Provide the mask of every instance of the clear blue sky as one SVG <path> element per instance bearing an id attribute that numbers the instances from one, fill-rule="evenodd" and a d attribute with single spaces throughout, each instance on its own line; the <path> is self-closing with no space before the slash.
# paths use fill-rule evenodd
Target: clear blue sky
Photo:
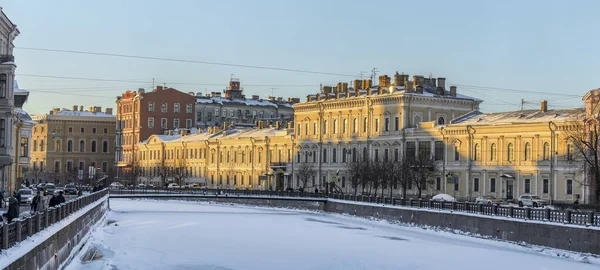
<path id="1" fill-rule="evenodd" d="M 313 0 L 293 1 L 106 0 L 102 1 L 45 1 L 2 0 L 4 11 L 22 32 L 15 42 L 17 47 L 29 47 L 103 52 L 267 66 L 350 74 L 377 68 L 384 74 L 398 72 L 446 77 L 449 84 L 471 85 L 582 95 L 587 91 L 600 86 L 600 1 L 342 1 Z M 70 107 L 74 105 L 114 107 L 115 96 L 127 89 L 150 88 L 152 79 L 184 91 L 217 91 L 223 89 L 232 73 L 241 79 L 243 85 L 314 85 L 314 87 L 275 87 L 276 96 L 295 96 L 304 99 L 306 95 L 318 91 L 318 85 L 353 80 L 348 77 L 296 73 L 243 68 L 33 51 L 16 49 L 17 74 L 23 74 L 131 80 L 140 80 L 146 83 L 113 82 L 40 78 L 17 75 L 21 88 L 29 89 L 31 93 L 26 109 L 32 113 L 46 112 L 53 107 Z M 491 89 L 459 87 L 458 92 L 484 99 L 483 111 L 518 110 L 521 98 L 535 103 L 528 108 L 538 108 L 540 99 L 549 99 L 549 108 L 581 106 L 581 98 L 508 92 Z M 271 95 L 270 86 L 247 86 L 245 94 Z M 79 93 L 98 97 L 53 94 L 40 91 L 62 91 L 69 94 Z M 182 83 L 215 84 L 206 86 L 178 84 Z"/>

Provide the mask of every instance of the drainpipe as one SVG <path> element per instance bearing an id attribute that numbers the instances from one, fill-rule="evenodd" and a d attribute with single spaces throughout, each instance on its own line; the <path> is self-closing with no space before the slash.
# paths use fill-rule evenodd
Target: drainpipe
<path id="1" fill-rule="evenodd" d="M 555 194 L 553 193 L 554 187 L 555 175 L 554 171 L 555 153 L 555 137 L 555 133 L 558 127 L 557 126 L 553 121 L 549 121 L 548 125 L 551 133 L 551 140 L 550 147 L 551 145 L 550 154 L 550 174 L 549 187 L 550 199 L 551 203 L 553 203 Z"/>

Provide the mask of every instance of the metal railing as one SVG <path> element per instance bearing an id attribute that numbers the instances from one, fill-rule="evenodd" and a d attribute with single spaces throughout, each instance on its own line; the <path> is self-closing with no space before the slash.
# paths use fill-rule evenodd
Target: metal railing
<path id="1" fill-rule="evenodd" d="M 442 202 L 438 201 L 370 196 L 333 193 L 328 195 L 324 193 L 296 192 L 286 191 L 241 190 L 219 189 L 156 188 L 136 189 L 111 189 L 109 193 L 119 195 L 152 194 L 170 194 L 193 195 L 200 196 L 204 195 L 219 196 L 253 196 L 276 197 L 319 198 L 327 198 L 350 201 L 378 204 L 383 204 L 416 208 L 434 209 L 447 211 L 468 213 L 486 216 L 492 216 L 528 220 L 543 221 L 553 223 L 571 224 L 585 226 L 593 226 L 600 227 L 600 213 L 591 211 L 583 212 L 579 212 L 571 210 L 554 210 L 547 208 L 536 208 L 480 204 L 469 202 Z"/>
<path id="2" fill-rule="evenodd" d="M 63 220 L 78 210 L 99 200 L 108 194 L 108 190 L 105 189 L 94 193 L 69 200 L 55 207 L 50 207 L 44 211 L 38 212 L 31 216 L 20 219 L 17 219 L 9 224 L 3 223 L 0 229 L 0 249 L 7 249 L 48 227 L 58 222 Z"/>

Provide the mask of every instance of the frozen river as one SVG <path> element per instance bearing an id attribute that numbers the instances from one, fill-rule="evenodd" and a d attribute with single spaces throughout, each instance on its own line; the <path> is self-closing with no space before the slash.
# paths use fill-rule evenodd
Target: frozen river
<path id="1" fill-rule="evenodd" d="M 579 262 L 572 259 L 553 256 L 528 248 L 506 243 L 395 225 L 351 217 L 313 212 L 188 202 L 110 199 L 111 210 L 104 226 L 96 229 L 83 250 L 94 245 L 105 254 L 102 259 L 82 265 L 78 254 L 66 269 L 198 269 L 202 270 L 251 269 L 430 269 L 484 269 L 488 270 L 525 269 L 598 269 L 599 265 Z"/>

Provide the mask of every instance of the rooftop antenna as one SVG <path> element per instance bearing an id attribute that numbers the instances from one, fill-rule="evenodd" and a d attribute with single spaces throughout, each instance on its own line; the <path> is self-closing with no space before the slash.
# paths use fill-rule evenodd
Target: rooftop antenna
<path id="1" fill-rule="evenodd" d="M 372 75 L 371 79 L 374 83 L 376 76 L 376 74 L 380 71 L 376 68 L 373 68 L 372 71 Z"/>
<path id="2" fill-rule="evenodd" d="M 156 79 L 152 78 L 152 89 L 156 88 L 155 87 L 155 80 Z"/>

